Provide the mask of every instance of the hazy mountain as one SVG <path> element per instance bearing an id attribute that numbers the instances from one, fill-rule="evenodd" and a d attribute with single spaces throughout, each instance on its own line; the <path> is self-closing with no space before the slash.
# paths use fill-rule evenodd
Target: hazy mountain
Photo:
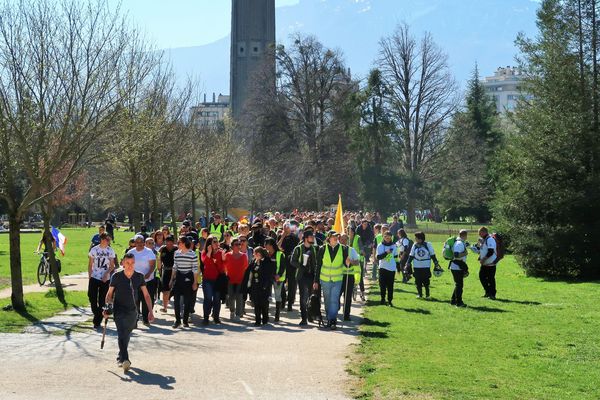
<path id="1" fill-rule="evenodd" d="M 300 4 L 277 8 L 277 41 L 287 43 L 290 33 L 299 32 L 316 35 L 326 46 L 339 48 L 343 51 L 347 64 L 356 76 L 366 76 L 378 51 L 378 42 L 382 36 L 388 35 L 400 21 L 408 23 L 416 35 L 428 30 L 436 41 L 448 54 L 451 68 L 459 82 L 463 83 L 469 76 L 476 61 L 482 75 L 490 75 L 499 66 L 513 65 L 516 52 L 514 41 L 519 31 L 531 36 L 536 35 L 535 14 L 539 4 L 533 0 L 300 0 Z M 170 53 L 176 70 L 184 78 L 188 73 L 199 77 L 205 92 L 229 93 L 229 36 L 218 41 L 204 46 L 171 49 Z"/>

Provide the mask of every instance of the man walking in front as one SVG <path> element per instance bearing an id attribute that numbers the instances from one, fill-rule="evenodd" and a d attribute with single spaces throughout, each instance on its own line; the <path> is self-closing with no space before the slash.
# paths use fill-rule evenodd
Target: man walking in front
<path id="1" fill-rule="evenodd" d="M 134 257 L 135 263 L 135 271 L 140 273 L 144 276 L 146 289 L 150 293 L 151 297 L 150 307 L 146 307 L 146 303 L 142 302 L 138 294 L 138 306 L 141 301 L 141 312 L 144 326 L 149 326 L 149 321 L 148 316 L 153 306 L 154 302 L 155 287 L 154 282 L 155 267 L 156 257 L 153 251 L 146 247 L 145 246 L 145 241 L 144 237 L 140 235 L 136 235 L 134 238 L 136 247 L 128 251 L 128 254 L 132 254 Z"/>
<path id="2" fill-rule="evenodd" d="M 313 282 L 316 282 L 314 275 L 317 267 L 317 249 L 315 245 L 315 238 L 312 230 L 305 230 L 303 233 L 303 242 L 297 246 L 294 250 L 290 260 L 291 264 L 295 267 L 297 280 L 300 294 L 300 309 L 301 317 L 300 326 L 307 326 L 309 317 L 307 310 L 307 304 L 310 297 Z"/>
<path id="3" fill-rule="evenodd" d="M 106 306 L 103 314 L 106 319 L 112 313 L 114 313 L 114 320 L 117 328 L 119 352 L 117 359 L 120 367 L 122 366 L 126 373 L 131 365 L 128 352 L 128 346 L 132 330 L 135 328 L 138 316 L 137 311 L 137 304 L 139 293 L 143 295 L 144 301 L 149 311 L 148 316 L 148 321 L 153 323 L 154 317 L 151 302 L 150 295 L 146 287 L 144 275 L 135 271 L 135 260 L 133 254 L 129 253 L 122 259 L 123 270 L 114 274 L 110 282 L 110 286 L 106 298 Z"/>

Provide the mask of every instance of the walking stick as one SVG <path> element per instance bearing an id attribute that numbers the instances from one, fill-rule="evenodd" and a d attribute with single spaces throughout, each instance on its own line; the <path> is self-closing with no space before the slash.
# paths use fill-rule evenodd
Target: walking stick
<path id="1" fill-rule="evenodd" d="M 104 319 L 103 332 L 102 339 L 101 341 L 100 348 L 103 349 L 105 341 L 106 330 L 107 326 L 108 318 L 106 318 Z"/>
<path id="2" fill-rule="evenodd" d="M 341 324 L 341 328 L 345 327 L 344 326 L 344 323 L 345 307 L 348 300 L 348 290 L 349 278 L 350 274 L 346 274 L 346 282 L 344 292 L 344 300 L 342 312 L 343 316 Z M 350 269 L 350 267 L 347 267 L 347 269 Z"/>

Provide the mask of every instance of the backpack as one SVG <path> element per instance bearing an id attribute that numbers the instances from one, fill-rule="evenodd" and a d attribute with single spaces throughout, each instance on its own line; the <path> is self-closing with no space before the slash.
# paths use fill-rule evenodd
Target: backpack
<path id="1" fill-rule="evenodd" d="M 505 252 L 505 248 L 501 234 L 497 233 L 494 233 L 490 236 L 495 240 L 496 244 L 496 262 L 500 261 L 504 256 Z"/>
<path id="2" fill-rule="evenodd" d="M 453 249 L 456 242 L 456 237 L 450 237 L 445 241 L 443 249 L 443 255 L 444 259 L 449 260 L 451 260 L 450 261 L 454 259 L 454 253 Z"/>

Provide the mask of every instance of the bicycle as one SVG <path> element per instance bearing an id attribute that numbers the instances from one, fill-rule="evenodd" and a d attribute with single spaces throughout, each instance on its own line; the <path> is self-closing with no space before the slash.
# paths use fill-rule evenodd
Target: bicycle
<path id="1" fill-rule="evenodd" d="M 37 279 L 40 286 L 43 286 L 48 278 L 49 278 L 50 283 L 53 283 L 53 277 L 50 270 L 50 263 L 48 257 L 48 252 L 36 252 L 36 254 L 41 254 L 40 261 L 37 270 Z"/>

